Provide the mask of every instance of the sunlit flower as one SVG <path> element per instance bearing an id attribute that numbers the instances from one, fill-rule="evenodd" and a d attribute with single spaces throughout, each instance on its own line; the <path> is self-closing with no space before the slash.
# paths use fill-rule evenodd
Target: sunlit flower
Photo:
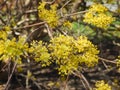
<path id="1" fill-rule="evenodd" d="M 99 52 L 96 48 L 86 37 L 82 36 L 80 36 L 76 41 L 73 37 L 69 36 L 65 36 L 61 35 L 58 37 L 56 37 L 51 40 L 51 44 L 49 46 L 49 50 L 51 51 L 51 55 L 56 64 L 58 64 L 59 68 L 58 67 L 59 73 L 60 74 L 61 74 L 65 75 L 69 73 L 73 70 L 77 70 L 79 66 L 80 65 L 84 65 L 88 67 L 92 67 L 98 63 L 98 57 L 97 55 Z"/>
<path id="2" fill-rule="evenodd" d="M 69 21 L 65 21 L 63 24 L 63 26 L 68 27 L 66 28 L 72 29 L 72 23 Z"/>
<path id="3" fill-rule="evenodd" d="M 101 81 L 97 81 L 95 85 L 97 87 L 92 90 L 112 90 L 111 86 L 106 83 L 102 80 Z"/>
<path id="4" fill-rule="evenodd" d="M 109 26 L 115 19 L 114 17 L 111 16 L 113 15 L 107 14 L 108 10 L 106 7 L 100 4 L 93 4 L 90 8 L 88 12 L 84 15 L 84 20 L 83 21 L 89 24 L 95 25 L 95 26 L 100 28 L 107 29 Z"/>
<path id="5" fill-rule="evenodd" d="M 58 24 L 59 16 L 57 14 L 57 5 L 56 4 L 52 5 L 51 5 L 49 10 L 45 8 L 46 3 L 44 2 L 40 3 L 40 5 L 38 7 L 38 14 L 40 18 L 41 19 L 45 21 L 49 24 L 49 26 L 53 28 L 57 26 Z"/>

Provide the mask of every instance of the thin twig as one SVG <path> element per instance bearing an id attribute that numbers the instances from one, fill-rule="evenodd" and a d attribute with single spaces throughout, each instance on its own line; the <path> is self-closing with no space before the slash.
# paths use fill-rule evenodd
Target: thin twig
<path id="1" fill-rule="evenodd" d="M 81 74 L 80 72 L 81 76 L 86 83 L 89 89 L 90 90 L 91 90 L 90 84 L 89 83 L 82 73 Z"/>
<path id="2" fill-rule="evenodd" d="M 108 69 L 108 67 L 104 61 L 102 61 L 103 64 L 106 69 Z"/>
<path id="3" fill-rule="evenodd" d="M 5 89 L 6 90 L 9 83 L 11 79 L 14 72 L 17 65 L 17 61 L 16 61 L 13 68 L 11 73 L 6 84 Z"/>
<path id="4" fill-rule="evenodd" d="M 28 75 L 31 73 L 29 69 L 27 71 L 26 84 L 26 88 L 29 89 L 29 78 L 32 77 Z M 30 63 L 30 58 L 29 60 L 27 52 L 24 52 L 24 55 L 27 56 L 27 63 Z"/>
<path id="5" fill-rule="evenodd" d="M 119 46 L 120 46 L 120 43 L 118 43 L 114 41 L 113 40 L 113 44 Z"/>
<path id="6" fill-rule="evenodd" d="M 58 28 L 56 29 L 62 34 L 66 36 L 67 36 L 67 33 L 66 33 Z"/>
<path id="7" fill-rule="evenodd" d="M 24 88 L 24 87 L 18 78 L 19 77 L 15 77 L 17 81 L 20 86 L 20 87 Z"/>
<path id="8" fill-rule="evenodd" d="M 88 73 L 88 76 L 93 77 L 97 77 L 95 76 L 100 77 L 108 75 L 106 74 L 108 73 L 115 70 L 117 67 L 114 67 L 110 68 L 103 70 L 100 71 L 95 73 Z"/>
<path id="9" fill-rule="evenodd" d="M 0 15 L 0 19 L 5 26 L 6 24 L 6 23 Z"/>
<path id="10" fill-rule="evenodd" d="M 81 75 L 77 74 L 73 72 L 71 73 L 73 74 L 81 79 L 82 78 Z M 84 88 L 88 89 L 87 88 L 84 82 L 82 80 L 82 83 L 84 87 Z"/>
<path id="11" fill-rule="evenodd" d="M 81 83 L 83 84 L 84 88 L 86 88 L 87 90 L 87 88 L 83 80 L 81 78 Z"/>
<path id="12" fill-rule="evenodd" d="M 20 25 L 24 23 L 25 22 L 27 22 L 31 19 L 25 18 L 27 19 L 24 19 L 18 22 L 17 25 Z"/>
<path id="13" fill-rule="evenodd" d="M 67 75 L 67 77 L 65 81 L 65 85 L 64 90 L 66 90 L 67 86 L 67 82 L 69 78 L 69 75 Z"/>
<path id="14" fill-rule="evenodd" d="M 28 28 L 35 26 L 42 25 L 46 23 L 47 22 L 39 22 L 41 23 L 37 23 L 30 25 L 29 25 L 22 27 L 17 27 L 19 28 L 15 27 L 17 28 L 12 28 L 15 30 Z"/>
<path id="15" fill-rule="evenodd" d="M 99 57 L 100 60 L 111 63 L 116 64 L 116 62 L 112 60 L 113 61 L 110 60 Z"/>
<path id="16" fill-rule="evenodd" d="M 73 13 L 78 9 L 80 5 L 83 1 L 84 0 L 75 0 L 75 2 L 73 4 L 71 12 Z"/>
<path id="17" fill-rule="evenodd" d="M 4 63 L 6 64 L 1 68 L 0 73 L 2 70 L 3 72 L 5 68 L 9 65 L 10 59 L 6 62 L 8 63 Z"/>
<path id="18" fill-rule="evenodd" d="M 29 41 L 30 41 L 30 37 L 32 37 L 33 33 L 39 29 L 41 28 L 39 27 L 37 28 L 34 30 L 32 30 L 34 31 L 30 33 L 27 37 L 24 43 L 24 44 Z"/>
<path id="19" fill-rule="evenodd" d="M 84 11 L 77 12 L 73 13 L 64 15 L 63 18 L 76 15 L 81 14 L 88 12 L 88 10 L 86 10 Z"/>
<path id="20" fill-rule="evenodd" d="M 72 0 L 67 1 L 61 8 L 60 11 L 61 16 L 64 17 L 63 12 L 62 14 L 63 10 L 63 8 Z"/>
<path id="21" fill-rule="evenodd" d="M 46 1 L 42 0 L 42 2 L 45 2 L 47 4 L 52 4 L 57 0 L 54 0 L 50 2 L 51 1 Z"/>
<path id="22" fill-rule="evenodd" d="M 24 12 L 25 14 L 32 13 L 34 13 L 38 11 L 35 9 L 32 10 L 29 10 Z"/>
<path id="23" fill-rule="evenodd" d="M 42 85 L 43 84 L 39 84 L 31 77 L 30 76 L 30 80 L 32 80 L 34 84 L 38 87 L 39 90 L 41 90 L 41 89 L 40 85 L 41 86 L 45 88 L 45 90 L 49 90 L 49 88 Z M 28 78 L 24 75 L 22 74 L 18 74 L 21 76 L 25 78 Z"/>
<path id="24" fill-rule="evenodd" d="M 53 39 L 53 36 L 51 32 L 51 28 L 48 26 L 49 25 L 45 23 L 45 25 L 47 29 L 48 34 L 51 39 Z"/>
<path id="25" fill-rule="evenodd" d="M 89 89 L 90 90 L 91 90 L 90 84 L 89 83 L 82 73 L 80 73 L 76 70 L 77 73 L 72 72 L 74 75 L 78 77 L 83 79 L 88 87 Z"/>

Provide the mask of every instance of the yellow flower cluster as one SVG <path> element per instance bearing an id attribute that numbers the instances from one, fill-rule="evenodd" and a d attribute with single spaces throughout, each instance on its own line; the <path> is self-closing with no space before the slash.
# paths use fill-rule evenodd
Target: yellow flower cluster
<path id="1" fill-rule="evenodd" d="M 100 4 L 93 4 L 90 8 L 89 10 L 94 12 L 103 13 L 109 10 L 104 6 Z"/>
<path id="2" fill-rule="evenodd" d="M 24 38 L 19 38 L 19 39 L 17 42 L 15 38 L 11 39 L 13 40 L 6 39 L 8 40 L 0 40 L 0 60 L 4 60 L 2 61 L 7 62 L 9 60 L 13 60 L 15 62 L 17 59 L 18 63 L 19 64 L 23 63 L 21 61 L 21 57 L 19 56 L 23 55 L 23 51 L 27 49 L 28 47 L 28 45 L 26 44 L 23 45 Z"/>
<path id="3" fill-rule="evenodd" d="M 97 87 L 92 90 L 112 90 L 111 85 L 110 87 L 107 83 L 106 85 L 105 83 L 102 79 L 101 81 L 97 81 L 95 85 Z"/>
<path id="4" fill-rule="evenodd" d="M 57 4 L 51 5 L 49 10 L 48 11 L 45 7 L 46 3 L 44 2 L 40 3 L 40 5 L 38 7 L 38 14 L 40 18 L 41 19 L 45 21 L 49 24 L 49 26 L 53 28 L 57 26 L 58 24 L 59 16 L 57 14 Z"/>
<path id="5" fill-rule="evenodd" d="M 72 23 L 69 21 L 65 21 L 63 24 L 63 26 L 68 28 L 71 29 L 72 29 Z"/>
<path id="6" fill-rule="evenodd" d="M 7 32 L 2 30 L 0 30 L 0 39 L 4 39 L 3 40 L 7 39 Z"/>
<path id="7" fill-rule="evenodd" d="M 38 41 L 33 41 L 31 45 L 31 46 L 28 51 L 31 55 L 32 58 L 33 56 L 36 62 L 40 62 L 42 66 L 46 66 L 50 65 L 51 61 L 50 63 L 50 54 L 48 52 L 47 48 L 44 46 L 43 45 L 42 41 L 36 42 Z"/>
<path id="8" fill-rule="evenodd" d="M 35 41 L 31 43 L 30 48 L 29 45 L 26 43 L 24 43 L 26 38 L 24 37 L 19 37 L 19 39 L 17 40 L 14 38 L 10 40 L 7 38 L 8 35 L 6 31 L 1 30 L 0 33 L 0 60 L 4 61 L 2 62 L 7 62 L 9 60 L 13 60 L 11 61 L 16 62 L 16 60 L 18 64 L 22 64 L 22 60 L 21 56 L 24 56 L 26 59 L 26 53 L 29 54 L 30 54 L 30 55 L 36 62 L 40 62 L 42 66 L 46 66 L 50 64 L 49 60 L 50 58 L 50 54 L 49 54 L 47 49 L 44 45 L 43 47 L 43 43 L 41 41 L 37 42 L 37 40 L 35 43 Z"/>
<path id="9" fill-rule="evenodd" d="M 4 27 L 5 31 L 10 31 L 11 29 L 11 27 L 10 26 L 6 26 Z"/>
<path id="10" fill-rule="evenodd" d="M 89 24 L 95 25 L 96 26 L 100 28 L 107 29 L 110 24 L 116 19 L 111 16 L 113 15 L 107 14 L 108 10 L 106 7 L 100 4 L 93 4 L 90 8 L 88 12 L 84 15 L 84 20 L 83 21 Z"/>
<path id="11" fill-rule="evenodd" d="M 11 30 L 9 26 L 5 26 L 4 29 L 5 30 L 0 30 L 0 60 L 1 60 L 5 62 L 7 62 L 9 60 L 14 60 L 12 61 L 18 60 L 19 65 L 21 62 L 21 58 L 19 57 L 23 54 L 23 50 L 27 48 L 28 47 L 27 44 L 25 44 L 23 45 L 24 38 L 19 38 L 18 42 L 14 37 L 12 40 L 9 40 L 8 37 L 9 34 L 7 33 Z"/>
<path id="12" fill-rule="evenodd" d="M 51 55 L 56 64 L 58 64 L 59 68 L 58 66 L 59 74 L 63 75 L 67 75 L 69 73 L 73 70 L 76 70 L 80 67 L 78 66 L 86 65 L 87 67 L 91 67 L 98 63 L 98 57 L 97 55 L 99 52 L 96 48 L 86 37 L 82 36 L 80 36 L 77 40 L 70 36 L 65 36 L 61 35 L 58 37 L 56 37 L 51 40 L 51 44 L 49 44 L 49 50 L 51 51 Z"/>
<path id="13" fill-rule="evenodd" d="M 5 40 L 6 40 L 8 36 L 8 32 L 11 30 L 9 26 L 4 26 L 4 29 L 2 30 L 0 30 L 0 39 Z"/>

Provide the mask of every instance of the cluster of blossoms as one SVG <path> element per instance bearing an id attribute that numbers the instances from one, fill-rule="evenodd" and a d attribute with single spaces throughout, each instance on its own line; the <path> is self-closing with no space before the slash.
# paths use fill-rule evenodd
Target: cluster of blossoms
<path id="1" fill-rule="evenodd" d="M 47 66 L 51 64 L 50 59 L 50 53 L 49 55 L 48 50 L 44 45 L 43 47 L 43 42 L 42 41 L 36 42 L 38 41 L 33 41 L 31 44 L 31 46 L 28 50 L 29 53 L 31 54 L 30 57 L 34 57 L 34 58 L 36 62 L 40 62 L 42 66 Z"/>
<path id="2" fill-rule="evenodd" d="M 15 38 L 11 39 L 13 40 L 6 39 L 8 40 L 3 41 L 5 40 L 0 40 L 0 44 L 1 42 L 0 47 L 0 57 L 1 55 L 0 60 L 6 61 L 7 62 L 9 60 L 13 60 L 15 63 L 16 59 L 18 64 L 19 64 L 23 63 L 21 61 L 21 57 L 20 56 L 24 54 L 23 51 L 24 51 L 28 48 L 27 44 L 24 44 L 23 46 L 23 41 L 24 39 L 23 38 L 19 38 L 19 42 L 18 40 L 17 43 Z"/>
<path id="3" fill-rule="evenodd" d="M 9 39 L 7 38 L 8 36 L 9 35 L 7 30 L 9 29 L 4 29 L 6 30 L 0 30 L 0 60 L 4 61 L 2 62 L 7 62 L 8 60 L 12 60 L 13 62 L 17 62 L 17 64 L 22 64 L 22 59 L 21 55 L 22 56 L 27 59 L 27 55 L 29 54 L 35 61 L 40 62 L 42 66 L 45 66 L 50 64 L 48 60 L 50 59 L 50 54 L 49 54 L 47 49 L 44 45 L 43 47 L 43 42 L 41 41 L 37 42 L 33 41 L 29 47 L 28 43 L 24 43 L 26 39 L 25 37 L 19 37 L 17 41 L 15 38 Z"/>
<path id="4" fill-rule="evenodd" d="M 65 36 L 61 35 L 58 37 L 56 37 L 51 40 L 51 44 L 49 44 L 49 49 L 51 53 L 51 55 L 55 63 L 58 64 L 59 68 L 58 66 L 59 74 L 66 75 L 71 72 L 71 71 L 76 70 L 80 67 L 78 66 L 86 65 L 87 67 L 91 67 L 98 63 L 98 57 L 97 55 L 99 52 L 96 48 L 86 37 L 82 36 L 80 36 L 77 40 L 70 36 Z"/>
<path id="5" fill-rule="evenodd" d="M 27 44 L 29 43 L 25 43 L 26 38 L 24 37 L 19 37 L 18 39 L 12 38 L 13 39 L 8 39 L 8 29 L 4 29 L 6 30 L 0 30 L 0 60 L 5 61 L 12 60 L 13 62 L 17 62 L 17 64 L 22 64 L 23 62 L 23 61 L 22 57 L 26 58 L 26 60 L 30 58 L 34 59 L 37 62 L 41 63 L 42 66 L 48 66 L 52 63 L 56 63 L 58 65 L 57 69 L 59 70 L 59 74 L 64 75 L 66 75 L 74 70 L 80 69 L 78 68 L 83 66 L 84 65 L 88 67 L 92 67 L 98 63 L 98 57 L 97 55 L 99 52 L 95 46 L 84 36 L 80 36 L 79 38 L 75 39 L 71 36 L 67 36 L 61 35 L 50 40 L 50 45 L 49 43 L 47 48 L 44 42 L 40 41 L 34 41 L 30 43 L 30 45 Z"/>
<path id="6" fill-rule="evenodd" d="M 97 81 L 95 85 L 97 87 L 92 90 L 112 90 L 111 86 L 107 84 L 102 80 L 101 81 Z"/>
<path id="7" fill-rule="evenodd" d="M 83 21 L 89 24 L 95 25 L 96 26 L 100 28 L 107 29 L 110 24 L 116 19 L 111 16 L 113 15 L 108 14 L 108 9 L 104 6 L 100 4 L 93 4 L 89 9 L 87 13 L 84 15 L 84 20 Z"/>
<path id="8" fill-rule="evenodd" d="M 25 39 L 23 38 L 19 38 L 18 42 L 15 38 L 14 38 L 10 40 L 9 38 L 8 40 L 8 34 L 10 31 L 10 27 L 7 26 L 3 29 L 5 30 L 0 30 L 0 60 L 4 60 L 2 61 L 7 62 L 9 60 L 11 60 L 16 61 L 16 59 L 18 63 L 21 64 L 21 57 L 19 56 L 23 55 L 23 51 L 27 49 L 28 47 L 28 45 L 26 44 L 23 45 L 23 43 Z"/>
<path id="9" fill-rule="evenodd" d="M 12 60 L 15 62 L 17 61 L 18 64 L 22 64 L 22 60 L 21 56 L 22 56 L 27 59 L 27 56 L 28 54 L 29 56 L 29 57 L 33 58 L 36 62 L 40 62 L 42 66 L 48 66 L 52 63 L 56 63 L 58 66 L 59 74 L 63 75 L 67 75 L 69 73 L 73 70 L 76 70 L 80 67 L 78 66 L 86 65 L 87 67 L 91 67 L 98 63 L 98 57 L 97 55 L 99 52 L 93 44 L 89 41 L 88 41 L 86 37 L 82 36 L 81 36 L 77 39 L 72 38 L 74 37 L 69 36 L 65 36 L 61 35 L 58 37 L 56 37 L 51 40 L 50 39 L 50 43 L 48 46 L 48 50 L 47 48 L 42 41 L 35 41 L 31 42 L 30 46 L 29 47 L 28 43 L 23 43 L 25 42 L 25 38 L 19 37 L 17 41 L 15 38 L 11 39 L 6 38 L 8 37 L 7 31 L 5 31 L 1 30 L 0 33 L 0 60 L 6 61 L 11 60 Z M 27 55 L 25 54 L 27 53 Z"/>
<path id="10" fill-rule="evenodd" d="M 8 39 L 6 38 L 7 36 L 7 32 L 2 30 L 0 30 L 0 39 L 4 39 L 2 40 Z"/>
<path id="11" fill-rule="evenodd" d="M 63 26 L 68 28 L 71 29 L 72 29 L 72 23 L 69 21 L 65 21 L 63 24 Z"/>
<path id="12" fill-rule="evenodd" d="M 10 31 L 10 27 L 8 26 L 4 26 L 4 29 L 2 30 L 0 30 L 0 39 L 5 40 L 7 39 L 8 34 Z"/>
<path id="13" fill-rule="evenodd" d="M 41 19 L 45 21 L 49 24 L 49 26 L 53 28 L 57 26 L 58 25 L 59 17 L 57 14 L 57 4 L 55 4 L 51 5 L 49 10 L 45 8 L 46 3 L 44 2 L 40 3 L 40 5 L 38 7 L 38 14 L 40 18 Z"/>

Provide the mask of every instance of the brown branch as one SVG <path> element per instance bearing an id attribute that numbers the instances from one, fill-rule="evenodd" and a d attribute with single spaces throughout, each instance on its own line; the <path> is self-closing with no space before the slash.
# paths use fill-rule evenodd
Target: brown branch
<path id="1" fill-rule="evenodd" d="M 85 77 L 82 73 L 81 74 L 80 72 L 81 76 L 87 85 L 89 89 L 90 90 L 91 90 L 90 84 L 89 83 Z"/>
<path id="2" fill-rule="evenodd" d="M 45 2 L 47 4 L 52 4 L 57 0 L 54 0 L 50 2 L 51 1 L 46 1 L 42 0 L 42 2 Z"/>
<path id="3" fill-rule="evenodd" d="M 37 86 L 39 90 L 41 90 L 41 87 L 39 87 L 43 85 L 42 84 L 40 85 L 31 77 L 30 76 L 30 81 L 31 79 L 36 86 Z M 25 78 L 26 78 L 28 77 L 22 74 L 18 74 L 21 76 Z"/>
<path id="4" fill-rule="evenodd" d="M 36 83 L 38 82 L 34 80 L 35 79 L 31 77 L 29 78 L 32 82 L 33 81 L 33 83 L 37 86 L 39 90 L 41 90 L 41 89 L 40 85 L 41 86 L 45 88 L 45 90 L 49 90 L 49 88 L 45 86 L 42 85 L 44 84 Z M 22 74 L 18 74 L 21 76 L 25 78 L 26 78 L 28 77 Z"/>
<path id="5" fill-rule="evenodd" d="M 56 29 L 62 34 L 66 36 L 67 36 L 67 33 L 66 33 L 58 28 Z"/>
<path id="6" fill-rule="evenodd" d="M 63 10 L 63 8 L 72 0 L 67 1 L 61 8 L 60 11 L 61 16 L 64 17 L 63 12 L 62 14 Z"/>
<path id="7" fill-rule="evenodd" d="M 31 25 L 23 26 L 25 27 L 21 27 L 15 28 L 17 27 L 13 28 L 15 30 L 28 28 L 41 25 L 45 24 L 47 22 L 39 22 L 41 23 L 36 23 Z"/>
<path id="8" fill-rule="evenodd" d="M 74 12 L 76 13 L 67 14 L 64 16 L 63 17 L 63 18 L 76 15 L 81 14 L 88 12 L 88 10 L 84 10 L 86 11 Z"/>
<path id="9" fill-rule="evenodd" d="M 106 59 L 99 57 L 100 60 L 111 63 L 116 64 L 116 63 L 117 62 L 113 61 Z"/>
<path id="10" fill-rule="evenodd" d="M 89 90 L 91 90 L 90 84 L 89 83 L 86 78 L 85 78 L 83 74 L 76 70 L 76 73 L 74 72 L 71 73 L 73 74 L 81 79 L 82 78 L 86 84 L 88 86 Z M 87 88 L 86 86 L 85 88 Z"/>
<path id="11" fill-rule="evenodd" d="M 104 61 L 102 61 L 103 64 L 106 69 L 108 69 L 108 67 Z"/>
<path id="12" fill-rule="evenodd" d="M 47 29 L 48 34 L 51 39 L 53 39 L 53 36 L 51 32 L 51 28 L 47 25 L 49 24 L 45 24 L 45 25 Z"/>
<path id="13" fill-rule="evenodd" d="M 34 10 L 30 10 L 23 12 L 26 14 L 30 13 L 34 13 L 38 11 L 35 9 Z"/>
<path id="14" fill-rule="evenodd" d="M 10 75 L 6 84 L 5 89 L 6 90 L 7 90 L 7 86 L 8 86 L 13 74 L 17 65 L 17 62 L 15 62 L 14 66 Z"/>
<path id="15" fill-rule="evenodd" d="M 73 5 L 71 13 L 72 12 L 73 14 L 76 10 L 76 8 L 77 10 L 82 2 L 82 0 L 76 0 Z"/>
<path id="16" fill-rule="evenodd" d="M 3 24 L 6 25 L 6 23 L 0 15 L 0 19 Z"/>
<path id="17" fill-rule="evenodd" d="M 64 90 L 67 90 L 67 83 L 69 78 L 69 74 L 68 74 L 66 79 L 65 82 Z"/>

